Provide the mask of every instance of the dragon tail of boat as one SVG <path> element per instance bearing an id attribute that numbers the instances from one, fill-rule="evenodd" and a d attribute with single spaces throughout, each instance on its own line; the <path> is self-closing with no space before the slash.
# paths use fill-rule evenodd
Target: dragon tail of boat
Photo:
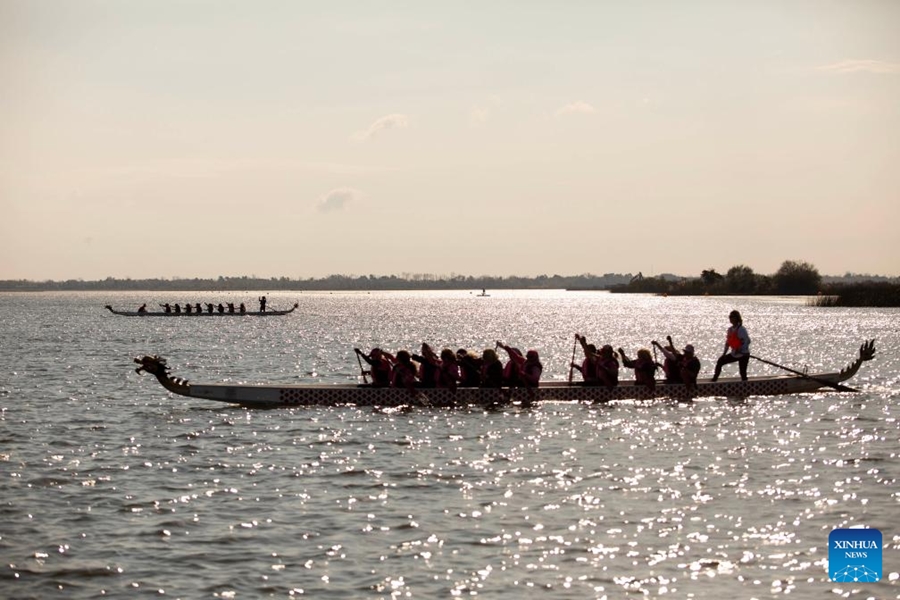
<path id="1" fill-rule="evenodd" d="M 864 362 L 870 361 L 875 358 L 875 338 L 864 342 L 859 349 L 859 355 L 855 360 L 840 371 L 838 381 L 845 381 L 853 377 L 858 371 Z"/>

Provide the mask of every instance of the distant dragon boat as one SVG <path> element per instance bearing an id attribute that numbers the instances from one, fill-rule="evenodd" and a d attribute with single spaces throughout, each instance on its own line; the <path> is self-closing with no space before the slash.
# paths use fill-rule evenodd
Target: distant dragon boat
<path id="1" fill-rule="evenodd" d="M 115 315 L 131 317 L 225 317 L 252 316 L 266 317 L 273 316 L 283 316 L 291 313 L 300 305 L 296 302 L 290 309 L 282 310 L 248 311 L 241 312 L 237 310 L 232 312 L 227 309 L 221 312 L 217 310 L 209 311 L 198 311 L 194 310 L 189 312 L 183 310 L 179 312 L 172 311 L 168 312 L 162 311 L 126 311 L 113 309 L 109 304 L 104 307 Z"/>
<path id="2" fill-rule="evenodd" d="M 654 388 L 621 381 L 617 387 L 588 386 L 558 382 L 543 382 L 536 388 L 501 388 L 415 389 L 389 388 L 360 384 L 309 385 L 305 384 L 195 384 L 183 379 L 170 376 L 166 360 L 158 356 L 145 356 L 133 359 L 139 366 L 135 371 L 153 374 L 165 389 L 180 395 L 256 408 L 284 406 L 373 406 L 381 407 L 420 406 L 459 406 L 488 407 L 512 403 L 527 404 L 543 401 L 562 401 L 604 403 L 626 400 L 650 400 L 667 398 L 684 401 L 705 397 L 743 397 L 799 394 L 821 390 L 858 391 L 841 384 L 855 375 L 863 363 L 875 357 L 874 339 L 861 344 L 858 358 L 839 372 L 808 374 L 796 373 L 791 375 L 750 377 L 745 382 L 737 378 L 721 378 L 714 383 L 709 379 L 699 380 L 696 386 L 658 383 Z"/>

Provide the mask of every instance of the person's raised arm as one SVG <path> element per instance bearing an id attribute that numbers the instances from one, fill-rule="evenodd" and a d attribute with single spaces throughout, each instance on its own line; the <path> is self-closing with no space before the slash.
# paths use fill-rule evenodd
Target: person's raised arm
<path id="1" fill-rule="evenodd" d="M 371 359 L 369 355 L 363 352 L 358 348 L 354 348 L 355 353 L 369 364 L 370 366 L 374 364 L 372 359 Z"/>
<path id="2" fill-rule="evenodd" d="M 580 343 L 582 349 L 586 356 L 588 353 L 588 346 L 586 341 L 586 337 L 576 333 L 575 336 L 576 340 Z"/>
<path id="3" fill-rule="evenodd" d="M 511 360 L 512 360 L 517 364 L 521 364 L 525 362 L 525 357 L 517 349 L 504 344 L 497 340 L 497 347 L 503 348 L 508 354 Z"/>
<path id="4" fill-rule="evenodd" d="M 665 358 L 672 360 L 677 360 L 677 355 L 669 350 L 665 347 L 661 346 L 657 341 L 654 340 L 650 343 L 654 346 L 660 349 Z M 670 343 L 670 347 L 674 347 Z M 670 340 L 672 339 L 668 338 Z"/>

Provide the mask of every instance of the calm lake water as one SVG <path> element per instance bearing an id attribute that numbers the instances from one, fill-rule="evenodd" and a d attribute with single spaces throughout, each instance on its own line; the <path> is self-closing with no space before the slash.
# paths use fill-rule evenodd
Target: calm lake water
<path id="1" fill-rule="evenodd" d="M 293 315 L 278 318 L 140 319 L 113 316 L 103 306 L 132 309 L 144 302 L 244 302 L 255 310 L 258 293 L 180 293 L 0 294 L 0 598 L 443 598 L 479 596 L 489 598 L 900 598 L 900 425 L 900 312 L 896 309 L 821 309 L 788 298 L 670 298 L 556 291 L 497 291 L 485 298 L 469 292 L 268 294 L 270 309 L 301 305 Z M 862 393 L 652 403 L 599 407 L 555 403 L 493 412 L 417 408 L 400 414 L 348 408 L 250 410 L 168 394 L 152 377 L 136 375 L 131 359 L 144 353 L 166 356 L 174 374 L 198 382 L 353 382 L 360 373 L 352 348 L 416 349 L 424 340 L 441 347 L 492 348 L 496 340 L 540 351 L 547 379 L 566 379 L 576 333 L 632 351 L 671 334 L 678 345 L 695 344 L 706 377 L 721 350 L 731 308 L 742 311 L 756 355 L 793 368 L 833 372 L 853 360 L 863 340 L 875 337 L 878 353 L 850 383 Z M 879 583 L 834 583 L 828 579 L 828 535 L 833 528 L 876 527 L 884 534 L 884 575 Z M 753 361 L 751 372 L 776 374 L 779 370 Z"/>

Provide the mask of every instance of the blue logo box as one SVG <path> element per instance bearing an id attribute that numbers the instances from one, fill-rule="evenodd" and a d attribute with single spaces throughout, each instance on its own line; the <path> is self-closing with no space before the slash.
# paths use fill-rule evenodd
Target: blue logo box
<path id="1" fill-rule="evenodd" d="M 876 529 L 853 528 L 853 529 L 833 529 L 829 536 L 829 578 L 836 582 L 876 582 L 880 580 L 882 575 L 882 533 Z"/>

